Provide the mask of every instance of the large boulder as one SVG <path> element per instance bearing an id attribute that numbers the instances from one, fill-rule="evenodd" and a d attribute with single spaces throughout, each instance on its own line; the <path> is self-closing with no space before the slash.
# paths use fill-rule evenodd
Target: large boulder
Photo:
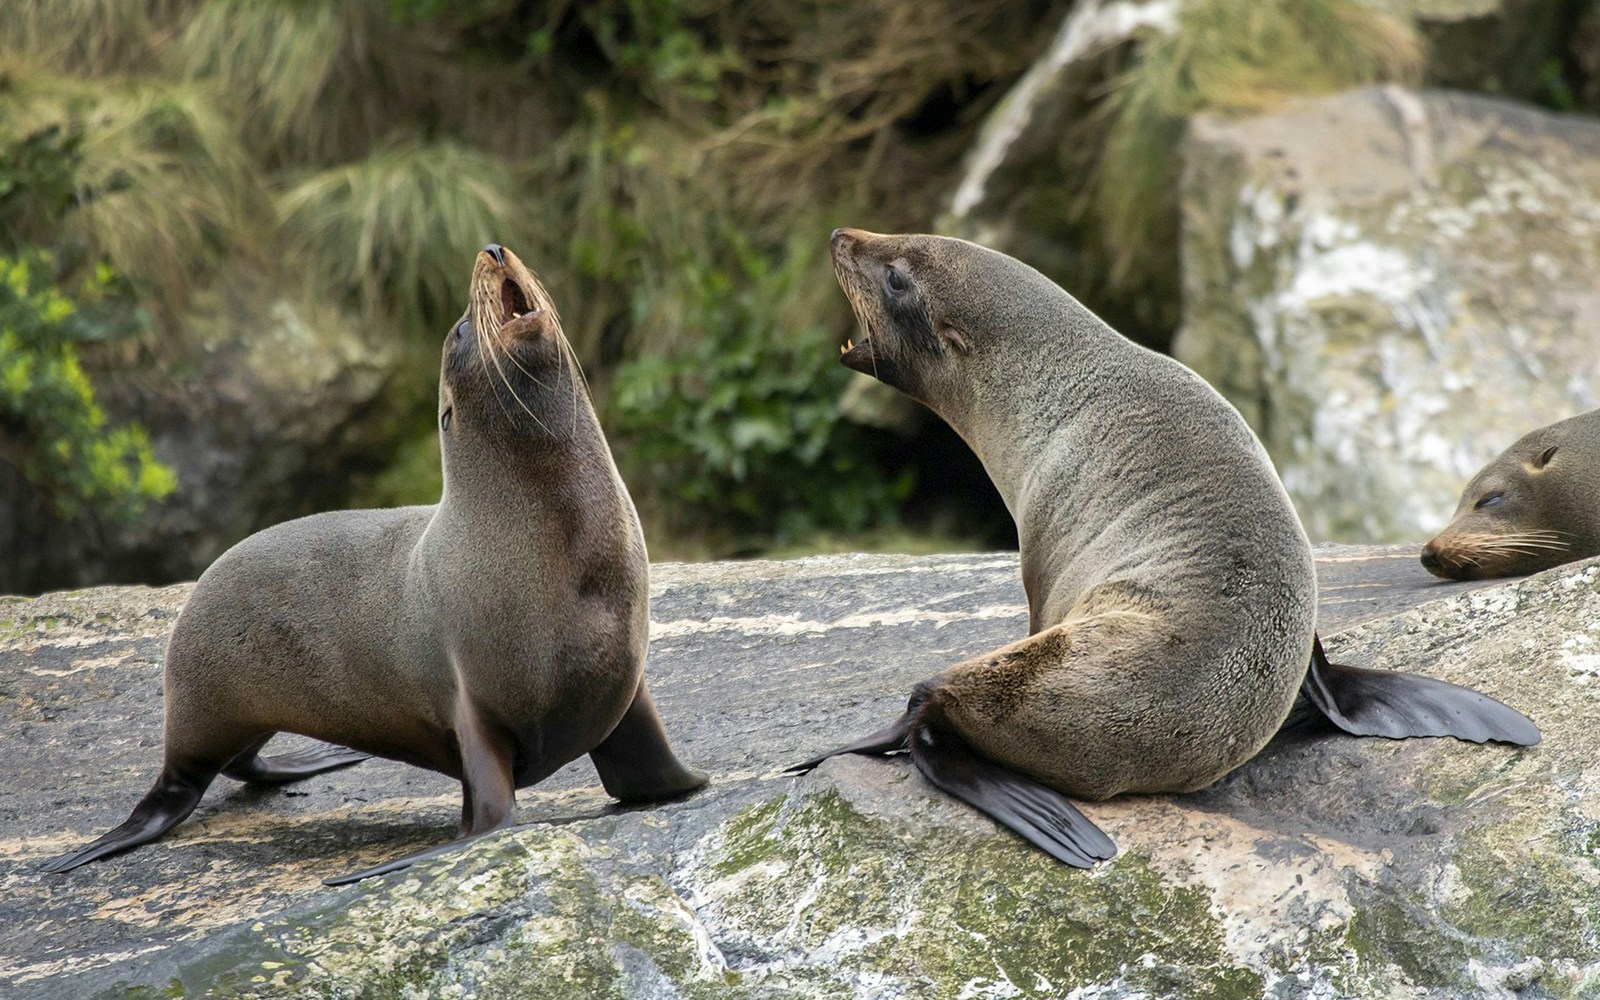
<path id="1" fill-rule="evenodd" d="M 1600 667 L 1600 564 L 1577 565 L 1504 586 L 1434 583 L 1408 550 L 1322 551 L 1323 629 L 1337 658 L 1470 682 L 1530 712 L 1546 739 L 1530 750 L 1433 740 L 1386 742 L 1297 729 L 1213 788 L 1188 796 L 1141 796 L 1084 807 L 1120 843 L 1121 856 L 1087 873 L 1063 867 L 929 786 L 903 761 L 837 758 L 803 779 L 780 769 L 893 717 L 911 685 L 949 662 L 1022 635 L 1027 623 L 1015 555 L 830 557 L 795 562 L 656 567 L 651 682 L 681 756 L 713 773 L 713 785 L 687 801 L 651 809 L 615 809 L 583 761 L 518 797 L 525 826 L 411 870 L 343 889 L 322 888 L 319 878 L 450 838 L 459 809 L 458 786 L 436 775 L 377 760 L 274 792 L 219 781 L 195 816 L 158 844 L 59 877 L 38 874 L 37 862 L 119 822 L 159 766 L 161 647 L 188 587 L 103 589 L 0 602 L 0 992 L 9 997 L 181 996 L 666 998 L 955 997 L 1569 997 L 1600 991 L 1600 735 L 1592 725 Z"/>
<path id="2" fill-rule="evenodd" d="M 1600 404 L 1600 122 L 1467 95 L 1370 87 L 1327 98 L 1299 100 L 1274 113 L 1243 120 L 1201 117 L 1193 121 L 1185 148 L 1183 200 L 1184 322 L 1173 352 L 1224 392 L 1260 434 L 1314 539 L 1393 540 L 1427 537 L 1445 524 L 1464 483 L 1483 464 L 1529 430 Z"/>
<path id="3" fill-rule="evenodd" d="M 115 421 L 136 420 L 149 430 L 155 456 L 175 470 L 179 488 L 131 524 L 91 515 L 65 521 L 55 518 L 45 500 L 9 465 L 0 466 L 0 594 L 118 581 L 164 582 L 194 578 L 228 546 L 255 530 L 285 519 L 340 505 L 349 492 L 353 472 L 380 467 L 401 430 L 401 422 L 434 387 L 433 364 L 388 325 L 280 296 L 263 277 L 237 269 L 201 301 L 183 330 L 135 360 L 101 358 L 95 377 L 100 401 Z"/>

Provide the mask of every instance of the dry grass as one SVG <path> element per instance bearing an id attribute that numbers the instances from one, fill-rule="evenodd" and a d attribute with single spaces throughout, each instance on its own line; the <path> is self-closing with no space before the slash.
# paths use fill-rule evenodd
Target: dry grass
<path id="1" fill-rule="evenodd" d="M 355 297 L 364 309 L 419 324 L 459 309 L 464 300 L 467 273 L 476 252 L 487 242 L 498 241 L 514 246 L 525 244 L 515 203 L 516 179 L 500 160 L 453 141 L 422 142 L 411 140 L 385 147 L 360 160 L 302 176 L 290 183 L 276 199 L 286 253 L 326 295 Z"/>
<path id="2" fill-rule="evenodd" d="M 0 65 L 0 91 L 6 99 L 7 115 L 0 138 L 10 139 L 54 133 L 71 138 L 76 151 L 70 183 L 73 198 L 64 215 L 19 220 L 24 231 L 11 234 L 22 242 L 82 244 L 90 259 L 103 259 L 147 288 L 165 310 L 179 310 L 199 276 L 212 272 L 223 255 L 247 246 L 265 204 L 260 182 L 230 120 L 220 112 L 203 87 L 150 80 L 83 80 L 4 60 Z"/>

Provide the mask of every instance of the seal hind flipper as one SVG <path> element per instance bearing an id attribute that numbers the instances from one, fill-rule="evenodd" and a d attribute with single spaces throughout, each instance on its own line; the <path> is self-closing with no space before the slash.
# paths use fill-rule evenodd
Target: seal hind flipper
<path id="1" fill-rule="evenodd" d="M 259 746 L 239 755 L 224 768 L 222 774 L 240 781 L 275 784 L 293 782 L 332 770 L 353 765 L 369 759 L 371 755 L 335 744 L 322 744 L 307 749 L 269 756 L 259 755 Z"/>
<path id="2" fill-rule="evenodd" d="M 1117 854 L 1116 844 L 1061 793 L 977 754 L 944 718 L 936 703 L 918 717 L 913 727 L 909 752 L 919 771 L 935 786 L 981 811 L 1063 863 L 1078 868 L 1091 868 L 1096 861 L 1109 860 Z"/>
<path id="3" fill-rule="evenodd" d="M 1540 731 L 1527 717 L 1489 696 L 1451 683 L 1419 675 L 1330 663 L 1318 638 L 1314 639 L 1311 663 L 1301 690 L 1312 705 L 1343 731 L 1357 736 L 1379 736 L 1394 739 L 1449 736 L 1476 743 L 1492 741 L 1528 746 L 1540 743 Z"/>
<path id="4" fill-rule="evenodd" d="M 169 765 L 163 769 L 156 783 L 138 804 L 124 823 L 81 848 L 53 858 L 41 866 L 42 871 L 52 874 L 63 872 L 155 840 L 182 821 L 194 810 L 216 773 L 187 774 Z"/>
<path id="5" fill-rule="evenodd" d="M 645 681 L 642 677 L 633 700 L 613 730 L 589 755 L 607 793 L 624 803 L 661 801 L 686 795 L 704 786 L 709 776 L 684 766 L 673 753 Z"/>

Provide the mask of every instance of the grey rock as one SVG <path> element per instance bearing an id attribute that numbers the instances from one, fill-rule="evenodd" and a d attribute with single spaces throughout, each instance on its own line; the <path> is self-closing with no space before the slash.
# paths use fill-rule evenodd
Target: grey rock
<path id="1" fill-rule="evenodd" d="M 233 542 L 272 523 L 342 505 L 354 475 L 380 466 L 400 429 L 399 423 L 432 388 L 432 361 L 383 324 L 284 299 L 261 278 L 237 272 L 200 302 L 181 335 L 169 337 L 153 354 L 95 372 L 99 400 L 114 421 L 137 420 L 149 430 L 156 457 L 175 469 L 179 489 L 128 525 L 94 515 L 58 521 L 35 490 L 9 465 L 0 468 L 0 594 L 119 581 L 162 582 L 194 578 Z"/>
<path id="2" fill-rule="evenodd" d="M 1438 741 L 1383 742 L 1296 730 L 1213 788 L 1189 796 L 1140 796 L 1084 807 L 1121 845 L 1120 857 L 1088 873 L 1061 867 L 969 809 L 934 792 L 904 762 L 838 758 L 802 779 L 780 769 L 897 714 L 911 685 L 950 661 L 1022 635 L 1026 620 L 1015 555 L 821 557 L 794 562 L 655 567 L 651 683 L 682 758 L 713 773 L 713 785 L 689 800 L 653 809 L 615 809 L 584 761 L 518 797 L 523 825 L 456 855 L 349 888 L 324 889 L 318 878 L 450 838 L 458 810 L 457 785 L 440 777 L 380 760 L 271 792 L 218 781 L 195 816 L 157 844 L 59 877 L 39 875 L 35 863 L 121 820 L 158 766 L 161 646 L 188 588 L 108 588 L 0 602 L 0 994 L 10 996 L 583 997 L 1568 997 L 1600 990 L 1599 736 L 1592 724 L 1600 675 L 1600 563 L 1581 564 L 1508 585 L 1436 583 L 1422 572 L 1411 549 L 1321 549 L 1322 629 L 1340 660 L 1425 672 L 1478 686 L 1531 712 L 1547 735 L 1532 751 Z"/>
<path id="3" fill-rule="evenodd" d="M 1600 404 L 1600 122 L 1550 114 L 1497 100 L 1445 93 L 1369 87 L 1328 98 L 1297 101 L 1277 112 L 1238 121 L 1203 116 L 1193 121 L 1186 145 L 1183 190 L 1184 323 L 1173 353 L 1224 392 L 1261 436 L 1313 539 L 1387 541 L 1430 536 L 1447 522 L 1462 486 L 1481 466 L 1527 431 Z"/>

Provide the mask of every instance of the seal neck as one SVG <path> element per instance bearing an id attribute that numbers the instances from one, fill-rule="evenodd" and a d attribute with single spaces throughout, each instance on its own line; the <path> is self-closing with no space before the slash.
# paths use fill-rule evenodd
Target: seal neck
<path id="1" fill-rule="evenodd" d="M 1106 397 L 1119 391 L 1117 371 L 1128 367 L 1132 353 L 1144 351 L 1075 303 L 1061 322 L 1016 336 L 998 337 L 981 365 L 969 366 L 962 392 L 934 407 L 976 453 L 1013 516 L 1020 515 L 1022 490 L 1045 457 L 1058 457 L 1066 437 L 1072 437 L 1082 413 L 1106 406 Z"/>

